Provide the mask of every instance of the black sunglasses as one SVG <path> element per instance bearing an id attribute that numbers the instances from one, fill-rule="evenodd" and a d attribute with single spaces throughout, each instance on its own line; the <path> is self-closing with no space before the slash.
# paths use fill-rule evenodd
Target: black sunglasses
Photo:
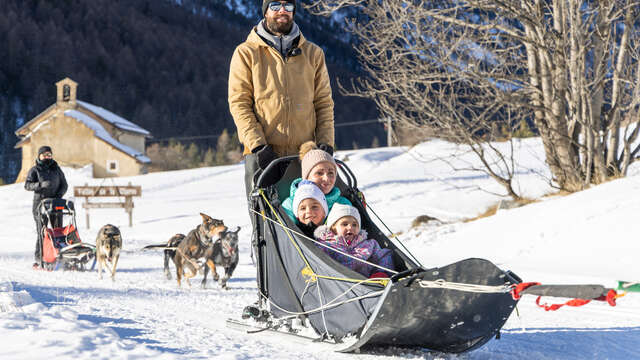
<path id="1" fill-rule="evenodd" d="M 268 4 L 269 9 L 275 12 L 278 12 L 284 6 L 285 11 L 289 12 L 293 12 L 295 9 L 295 4 L 291 3 L 283 3 L 275 1 L 274 1 Z"/>

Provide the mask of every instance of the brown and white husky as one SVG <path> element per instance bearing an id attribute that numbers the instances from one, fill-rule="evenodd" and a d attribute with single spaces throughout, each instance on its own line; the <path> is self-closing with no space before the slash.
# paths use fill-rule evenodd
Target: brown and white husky
<path id="1" fill-rule="evenodd" d="M 107 224 L 99 230 L 96 240 L 96 256 L 98 264 L 98 273 L 101 280 L 102 276 L 103 267 L 110 271 L 112 280 L 115 280 L 116 267 L 119 259 L 120 252 L 122 248 L 122 240 L 120 231 L 115 225 Z"/>

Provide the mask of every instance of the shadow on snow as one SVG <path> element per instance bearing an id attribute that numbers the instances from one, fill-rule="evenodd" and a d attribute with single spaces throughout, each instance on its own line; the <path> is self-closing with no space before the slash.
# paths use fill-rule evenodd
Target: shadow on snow
<path id="1" fill-rule="evenodd" d="M 613 327 L 609 328 L 527 328 L 523 331 L 515 329 L 503 330 L 501 339 L 491 341 L 485 346 L 470 354 L 470 359 L 514 359 L 526 357 L 532 359 L 594 359 L 598 358 L 621 359 L 638 358 L 637 346 L 640 342 L 640 327 Z"/>
<path id="2" fill-rule="evenodd" d="M 78 317 L 79 320 L 85 320 L 101 326 L 108 327 L 114 330 L 120 338 L 132 340 L 138 343 L 145 345 L 150 348 L 162 352 L 166 352 L 178 354 L 185 354 L 186 352 L 182 349 L 168 347 L 155 345 L 160 343 L 158 341 L 145 338 L 146 333 L 143 329 L 123 326 L 117 326 L 120 325 L 137 324 L 133 320 L 100 316 L 80 314 Z"/>

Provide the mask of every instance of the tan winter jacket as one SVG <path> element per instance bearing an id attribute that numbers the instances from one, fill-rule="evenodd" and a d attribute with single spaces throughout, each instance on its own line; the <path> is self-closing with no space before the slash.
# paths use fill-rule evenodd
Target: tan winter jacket
<path id="1" fill-rule="evenodd" d="M 245 155 L 259 145 L 271 144 L 275 152 L 280 156 L 297 154 L 302 143 L 312 140 L 334 146 L 334 109 L 329 78 L 322 49 L 304 38 L 301 33 L 298 45 L 302 53 L 284 60 L 279 52 L 264 42 L 253 29 L 245 42 L 239 45 L 234 52 L 230 67 L 228 98 L 230 110 L 238 130 L 239 139 L 245 145 Z"/>

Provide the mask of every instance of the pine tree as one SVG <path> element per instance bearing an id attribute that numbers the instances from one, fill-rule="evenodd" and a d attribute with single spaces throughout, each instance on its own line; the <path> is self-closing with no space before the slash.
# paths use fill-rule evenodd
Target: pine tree
<path id="1" fill-rule="evenodd" d="M 167 150 L 166 156 L 168 165 L 167 170 L 174 170 L 181 169 L 185 168 L 186 154 L 185 146 L 181 143 L 173 141 L 171 141 Z"/>
<path id="2" fill-rule="evenodd" d="M 217 142 L 216 155 L 216 164 L 221 165 L 227 164 L 226 155 L 230 142 L 230 138 L 228 132 L 225 127 L 222 133 L 219 137 Z"/>
<path id="3" fill-rule="evenodd" d="M 243 157 L 243 149 L 242 145 L 239 140 L 238 133 L 234 132 L 229 143 L 228 148 L 229 149 L 226 154 L 226 158 L 229 163 L 234 164 L 242 161 Z"/>
<path id="4" fill-rule="evenodd" d="M 195 143 L 191 143 L 188 148 L 186 152 L 187 162 L 184 167 L 192 168 L 200 166 L 201 162 L 200 151 L 198 147 Z"/>
<path id="5" fill-rule="evenodd" d="M 206 167 L 214 166 L 215 164 L 216 158 L 215 160 L 216 155 L 214 151 L 211 147 L 209 147 L 206 152 L 203 158 L 203 166 L 208 166 Z"/>
<path id="6" fill-rule="evenodd" d="M 151 160 L 151 164 L 150 171 L 162 171 L 168 169 L 166 155 L 167 148 L 162 146 L 158 143 L 154 143 L 146 148 L 146 153 L 150 160 Z"/>

